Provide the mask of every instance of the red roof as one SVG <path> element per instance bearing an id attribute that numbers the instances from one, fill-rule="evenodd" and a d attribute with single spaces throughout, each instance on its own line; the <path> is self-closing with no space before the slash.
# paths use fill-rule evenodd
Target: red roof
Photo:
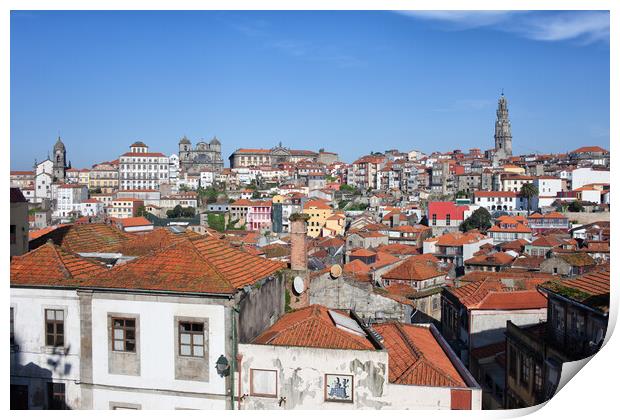
<path id="1" fill-rule="evenodd" d="M 152 226 L 154 224 L 144 217 L 140 216 L 139 217 L 119 218 L 113 218 L 114 221 L 124 227 Z"/>
<path id="2" fill-rule="evenodd" d="M 524 286 L 530 289 L 520 290 L 515 290 L 499 280 L 491 278 L 487 278 L 480 281 L 471 282 L 457 288 L 450 288 L 446 290 L 456 297 L 463 305 L 469 309 L 509 310 L 524 309 L 531 309 L 546 308 L 547 304 L 546 297 L 534 288 L 536 284 L 541 284 L 544 280 L 537 281 L 523 282 Z"/>
<path id="3" fill-rule="evenodd" d="M 388 353 L 389 361 L 389 382 L 397 384 L 439 387 L 468 387 L 450 359 L 428 327 L 394 322 L 375 324 L 373 328 L 383 337 L 383 344 Z"/>
<path id="4" fill-rule="evenodd" d="M 177 242 L 170 246 L 156 251 L 117 266 L 93 278 L 89 282 L 92 286 L 105 288 L 120 289 L 149 290 L 218 294 L 231 294 L 244 286 L 252 284 L 277 272 L 286 266 L 282 263 L 251 255 L 233 248 L 224 241 L 205 235 Z"/>
<path id="5" fill-rule="evenodd" d="M 582 153 L 590 153 L 594 152 L 603 153 L 609 153 L 607 150 L 601 147 L 597 146 L 586 146 L 579 148 L 570 152 L 571 154 Z"/>
<path id="6" fill-rule="evenodd" d="M 80 280 L 105 272 L 106 268 L 100 264 L 85 259 L 76 254 L 66 251 L 51 243 L 47 243 L 25 255 L 12 257 L 10 268 L 11 285 L 38 285 L 75 286 L 80 284 Z"/>
<path id="7" fill-rule="evenodd" d="M 444 275 L 447 274 L 437 268 L 438 260 L 430 254 L 425 254 L 423 255 L 417 255 L 409 257 L 396 267 L 383 274 L 381 278 L 393 280 L 420 281 Z"/>
<path id="8" fill-rule="evenodd" d="M 274 324 L 253 340 L 253 344 L 336 349 L 359 350 L 375 350 L 374 346 L 368 338 L 338 327 L 330 315 L 326 307 L 319 305 L 312 305 L 284 315 Z M 339 310 L 338 313 L 354 322 L 349 316 Z"/>
<path id="9" fill-rule="evenodd" d="M 464 220 L 464 212 L 470 208 L 467 206 L 458 206 L 452 202 L 429 202 L 428 205 L 428 209 L 429 219 L 431 219 L 433 214 L 437 214 L 437 219 L 441 220 L 445 220 L 447 215 L 450 215 L 450 219 L 454 221 L 460 221 Z"/>

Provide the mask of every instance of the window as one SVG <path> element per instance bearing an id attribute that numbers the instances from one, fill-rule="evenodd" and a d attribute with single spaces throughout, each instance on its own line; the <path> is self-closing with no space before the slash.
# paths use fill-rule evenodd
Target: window
<path id="1" fill-rule="evenodd" d="M 250 395 L 255 396 L 277 398 L 277 370 L 250 369 Z"/>
<path id="2" fill-rule="evenodd" d="M 522 385 L 529 386 L 530 375 L 531 365 L 531 359 L 527 356 L 521 353 L 520 358 L 520 382 Z"/>
<path id="3" fill-rule="evenodd" d="M 204 357 L 204 323 L 179 322 L 179 336 L 180 354 L 181 356 Z"/>
<path id="4" fill-rule="evenodd" d="M 16 242 L 16 225 L 10 225 L 10 242 L 11 244 L 15 244 Z"/>
<path id="5" fill-rule="evenodd" d="M 542 392 L 543 388 L 543 380 L 542 369 L 541 365 L 537 364 L 535 364 L 534 369 L 534 389 L 536 393 L 538 393 Z"/>
<path id="6" fill-rule="evenodd" d="M 135 331 L 136 319 L 112 318 L 113 332 L 113 350 L 123 352 L 135 352 L 136 350 Z"/>
<path id="7" fill-rule="evenodd" d="M 53 410 L 62 410 L 66 409 L 65 396 L 65 383 L 56 383 L 48 382 L 47 385 L 48 405 L 48 409 Z"/>
<path id="8" fill-rule="evenodd" d="M 45 309 L 46 337 L 46 345 L 49 346 L 60 347 L 64 345 L 64 312 L 62 309 L 58 310 L 54 309 Z"/>
<path id="9" fill-rule="evenodd" d="M 449 226 L 450 226 L 451 219 L 451 215 L 449 214 L 447 214 L 446 217 L 446 225 Z"/>
<path id="10" fill-rule="evenodd" d="M 432 225 L 435 226 L 436 226 L 437 222 L 437 216 L 438 215 L 434 214 L 432 216 Z"/>

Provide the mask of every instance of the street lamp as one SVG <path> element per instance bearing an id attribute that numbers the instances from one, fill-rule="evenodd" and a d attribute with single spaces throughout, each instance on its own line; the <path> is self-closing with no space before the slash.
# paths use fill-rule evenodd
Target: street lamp
<path id="1" fill-rule="evenodd" d="M 225 356 L 221 355 L 216 362 L 216 370 L 219 376 L 222 377 L 228 376 L 230 372 L 230 367 L 229 362 Z"/>

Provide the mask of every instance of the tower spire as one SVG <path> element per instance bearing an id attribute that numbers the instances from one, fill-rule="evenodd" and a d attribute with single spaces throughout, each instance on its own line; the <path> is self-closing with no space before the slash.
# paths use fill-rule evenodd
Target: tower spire
<path id="1" fill-rule="evenodd" d="M 507 101 L 502 88 L 501 95 L 498 101 L 498 105 L 496 113 L 495 132 L 494 138 L 495 140 L 495 148 L 496 152 L 504 157 L 512 156 L 512 145 L 511 124 L 510 122 Z"/>

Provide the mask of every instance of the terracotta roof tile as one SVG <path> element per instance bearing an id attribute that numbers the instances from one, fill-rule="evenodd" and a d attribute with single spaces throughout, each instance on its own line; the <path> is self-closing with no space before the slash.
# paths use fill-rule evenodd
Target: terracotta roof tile
<path id="1" fill-rule="evenodd" d="M 10 267 L 11 285 L 33 285 L 74 286 L 79 284 L 80 280 L 107 271 L 105 267 L 100 264 L 90 261 L 70 252 L 66 251 L 51 243 L 47 243 L 32 251 L 19 257 L 13 257 Z"/>
<path id="2" fill-rule="evenodd" d="M 312 305 L 284 315 L 274 324 L 253 340 L 253 344 L 320 348 L 358 350 L 375 350 L 374 346 L 368 338 L 338 327 L 330 316 L 327 308 L 320 305 Z M 345 313 L 337 311 L 342 315 L 348 318 Z"/>
<path id="3" fill-rule="evenodd" d="M 438 262 L 436 258 L 430 254 L 410 256 L 400 264 L 382 275 L 383 279 L 395 280 L 420 281 L 447 274 L 438 268 Z"/>
<path id="4" fill-rule="evenodd" d="M 88 224 L 70 224 L 59 227 L 35 239 L 30 242 L 30 249 L 36 248 L 47 242 L 50 238 L 57 245 L 63 249 L 74 253 L 99 252 L 114 245 L 118 245 L 132 238 L 132 236 L 111 225 L 100 223 L 90 223 Z"/>
<path id="5" fill-rule="evenodd" d="M 466 383 L 432 333 L 428 327 L 392 322 L 377 324 L 372 326 L 383 338 L 383 344 L 388 352 L 389 362 L 389 382 L 397 384 L 439 387 L 467 387 Z"/>

